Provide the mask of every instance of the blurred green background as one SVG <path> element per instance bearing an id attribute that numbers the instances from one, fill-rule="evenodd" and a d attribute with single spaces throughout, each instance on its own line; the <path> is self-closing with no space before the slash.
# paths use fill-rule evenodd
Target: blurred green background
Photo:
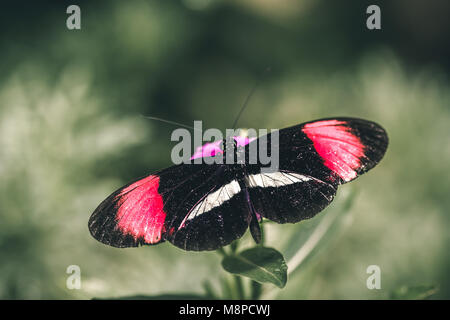
<path id="1" fill-rule="evenodd" d="M 204 127 L 229 128 L 251 88 L 268 66 L 272 71 L 263 77 L 239 124 L 249 128 L 280 128 L 322 117 L 353 116 L 372 120 L 384 125 L 391 139 L 387 154 L 378 167 L 351 184 L 341 187 L 337 200 L 320 215 L 332 213 L 351 189 L 357 190 L 355 200 L 346 216 L 344 227 L 306 266 L 292 274 L 284 290 L 273 289 L 270 297 L 288 299 L 384 299 L 403 286 L 435 285 L 439 288 L 434 298 L 450 298 L 449 178 L 450 88 L 449 2 L 409 0 L 383 1 L 253 0 L 200 0 L 162 1 L 76 1 L 81 8 L 81 30 L 67 30 L 66 25 L 68 1 L 4 1 L 0 14 L 0 299 L 89 299 L 93 297 L 116 297 L 139 294 L 201 293 L 206 280 L 218 291 L 223 273 L 217 253 L 187 253 L 168 244 L 134 249 L 114 249 L 96 242 L 89 234 L 87 223 L 90 214 L 103 199 L 118 187 L 135 178 L 170 165 L 170 134 L 176 127 L 143 118 L 146 114 L 192 125 L 192 120 L 203 120 Z M 302 228 L 301 224 L 287 226 L 267 225 L 267 244 L 285 253 L 294 233 Z M 380 4 L 383 30 L 371 31 L 365 27 L 368 4 Z M 80 290 L 68 290 L 66 268 L 70 265 L 80 265 L 83 285 Z M 374 264 L 381 267 L 381 290 L 368 290 L 366 267 Z"/>

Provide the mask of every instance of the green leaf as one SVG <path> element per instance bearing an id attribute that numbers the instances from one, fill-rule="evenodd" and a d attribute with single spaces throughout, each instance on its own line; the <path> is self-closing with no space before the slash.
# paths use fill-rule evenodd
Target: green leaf
<path id="1" fill-rule="evenodd" d="M 427 299 L 437 292 L 438 290 L 437 286 L 433 285 L 420 285 L 418 286 L 404 286 L 399 288 L 395 290 L 391 293 L 391 299 L 404 300 L 422 300 Z"/>
<path id="2" fill-rule="evenodd" d="M 247 277 L 255 281 L 262 283 L 271 283 L 283 289 L 287 281 L 287 266 L 281 253 L 272 248 L 258 246 L 224 258 L 222 262 L 222 265 L 225 270 L 231 273 Z"/>

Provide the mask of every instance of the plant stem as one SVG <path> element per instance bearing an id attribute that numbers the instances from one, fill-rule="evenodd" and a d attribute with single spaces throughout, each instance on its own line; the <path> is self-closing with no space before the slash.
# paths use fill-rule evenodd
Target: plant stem
<path id="1" fill-rule="evenodd" d="M 228 280 L 229 278 L 230 277 L 226 276 L 221 279 L 221 283 L 222 295 L 223 299 L 232 299 L 234 298 L 233 291 Z"/>
<path id="2" fill-rule="evenodd" d="M 209 281 L 205 281 L 203 284 L 203 287 L 205 291 L 207 297 L 210 298 L 214 299 L 218 299 L 218 295 L 215 293 L 213 288 L 212 287 L 211 283 Z"/>
<path id="3" fill-rule="evenodd" d="M 224 257 L 228 256 L 228 255 L 223 247 L 220 248 L 215 251 L 222 256 Z"/>
<path id="4" fill-rule="evenodd" d="M 255 300 L 259 299 L 262 293 L 262 287 L 261 283 L 257 282 L 252 280 L 251 283 L 251 299 L 254 300 Z"/>
<path id="5" fill-rule="evenodd" d="M 236 252 L 240 241 L 238 240 L 234 240 L 236 241 L 233 241 L 230 245 L 231 252 L 234 253 Z"/>
<path id="6" fill-rule="evenodd" d="M 261 236 L 261 240 L 260 245 L 263 246 L 265 241 L 265 236 L 264 223 L 260 223 Z"/>
<path id="7" fill-rule="evenodd" d="M 238 300 L 239 299 L 245 299 L 245 294 L 243 285 L 242 280 L 243 279 L 239 276 L 233 276 L 235 280 L 236 290 Z"/>

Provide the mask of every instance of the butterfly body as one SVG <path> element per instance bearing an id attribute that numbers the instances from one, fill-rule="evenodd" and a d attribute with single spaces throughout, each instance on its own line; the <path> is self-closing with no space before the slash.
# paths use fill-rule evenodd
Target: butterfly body
<path id="1" fill-rule="evenodd" d="M 241 237 L 248 228 L 257 243 L 261 237 L 259 222 L 263 217 L 278 223 L 295 223 L 314 216 L 325 208 L 333 199 L 339 185 L 353 180 L 376 165 L 381 159 L 386 151 L 388 140 L 385 130 L 374 122 L 353 118 L 335 118 L 318 120 L 279 130 L 278 135 L 268 134 L 265 138 L 240 140 L 236 137 L 230 137 L 221 144 L 215 143 L 211 151 L 200 150 L 200 158 L 212 157 L 223 161 L 199 163 L 197 156 L 192 158 L 190 163 L 173 166 L 135 181 L 119 189 L 102 202 L 92 215 L 89 222 L 90 233 L 100 242 L 117 247 L 131 247 L 156 244 L 167 241 L 182 249 L 199 251 L 217 249 Z M 251 161 L 250 153 L 253 146 L 264 146 L 270 154 L 276 136 L 279 155 L 279 163 L 275 170 L 268 170 L 256 156 L 256 162 Z M 228 154 L 235 161 L 231 164 L 226 162 Z"/>

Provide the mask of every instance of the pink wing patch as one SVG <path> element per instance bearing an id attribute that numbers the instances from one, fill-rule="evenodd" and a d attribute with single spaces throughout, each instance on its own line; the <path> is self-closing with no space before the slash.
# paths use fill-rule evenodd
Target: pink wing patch
<path id="1" fill-rule="evenodd" d="M 338 174 L 346 182 L 356 178 L 357 174 L 356 170 L 361 166 L 361 160 L 364 156 L 364 146 L 359 138 L 350 132 L 349 128 L 345 126 L 346 122 L 337 120 L 326 120 L 305 124 L 302 130 L 314 144 L 315 149 L 324 160 L 324 165 Z"/>
<path id="2" fill-rule="evenodd" d="M 207 143 L 202 146 L 198 147 L 197 147 L 196 151 L 192 157 L 190 159 L 192 160 L 198 158 L 215 156 L 216 154 L 220 154 L 224 152 L 220 146 L 222 141 L 221 140 L 210 143 Z M 250 138 L 248 137 L 235 136 L 233 137 L 236 142 L 238 147 L 244 146 L 248 144 L 256 139 L 255 137 Z"/>
<path id="3" fill-rule="evenodd" d="M 194 159 L 198 158 L 214 156 L 217 154 L 223 153 L 223 150 L 220 148 L 221 140 L 210 143 L 207 143 L 201 146 L 197 147 L 196 151 L 192 157 L 189 159 Z"/>
<path id="4" fill-rule="evenodd" d="M 116 216 L 117 226 L 124 234 L 131 234 L 135 240 L 143 238 L 146 244 L 154 244 L 159 242 L 163 233 L 165 232 L 164 222 L 167 214 L 163 211 L 163 197 L 158 193 L 159 181 L 159 176 L 151 175 L 134 183 L 123 189 L 116 197 L 118 200 L 117 204 L 118 208 Z"/>

